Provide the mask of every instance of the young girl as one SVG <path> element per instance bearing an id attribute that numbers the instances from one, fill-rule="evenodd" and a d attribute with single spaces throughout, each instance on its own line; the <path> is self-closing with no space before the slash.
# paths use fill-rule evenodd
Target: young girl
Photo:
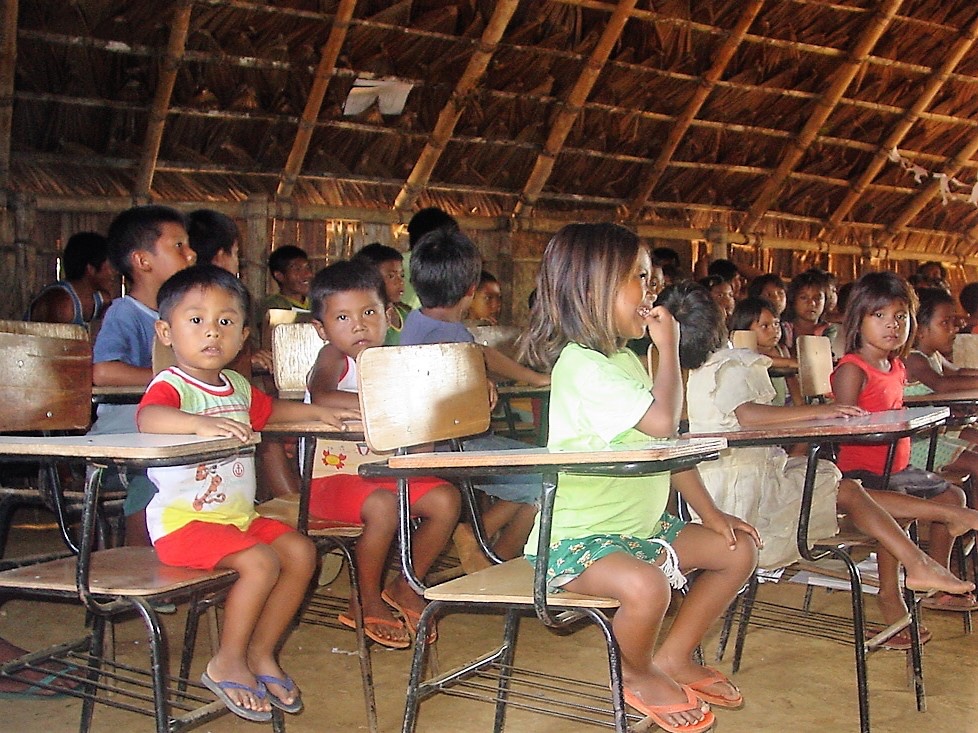
<path id="1" fill-rule="evenodd" d="M 711 275 L 700 280 L 700 284 L 707 289 L 713 300 L 721 310 L 726 318 L 730 317 L 734 310 L 736 302 L 734 291 L 731 282 L 723 280 L 719 275 Z"/>
<path id="2" fill-rule="evenodd" d="M 863 276 L 852 288 L 846 312 L 846 352 L 832 376 L 832 385 L 837 405 L 859 405 L 870 412 L 902 408 L 906 371 L 900 356 L 905 355 L 914 332 L 917 297 L 907 282 L 891 272 L 875 272 Z M 961 521 L 950 517 L 964 517 L 964 492 L 935 475 L 919 469 L 909 468 L 910 439 L 898 440 L 888 490 L 874 495 L 882 502 L 907 494 L 919 496 L 950 514 L 948 520 L 931 520 L 929 555 L 946 568 L 954 535 L 961 534 Z M 882 489 L 888 445 L 844 444 L 840 447 L 837 463 L 845 476 L 858 479 L 869 489 Z M 882 550 L 878 555 L 880 578 L 879 603 L 886 622 L 891 623 L 907 612 L 898 583 L 898 558 Z M 899 520 L 929 517 L 907 513 L 885 502 L 886 509 Z M 955 588 L 935 585 L 936 589 L 955 594 L 965 594 L 974 588 Z M 928 635 L 922 627 L 922 637 Z"/>
<path id="3" fill-rule="evenodd" d="M 723 334 L 723 326 L 704 304 L 703 294 L 690 285 L 664 292 L 661 301 L 681 323 L 681 366 L 691 368 L 687 382 L 688 410 L 691 433 L 721 431 L 865 414 L 861 408 L 849 405 L 826 405 L 778 407 L 771 405 L 775 392 L 767 372 L 770 359 L 743 349 L 715 349 Z M 720 508 L 741 514 L 756 525 L 764 541 L 759 560 L 760 567 L 779 567 L 799 559 L 796 540 L 802 491 L 807 463 L 805 458 L 789 458 L 780 447 L 730 448 L 717 461 L 705 462 L 697 467 L 709 491 Z M 874 537 L 905 565 L 910 588 L 965 591 L 973 585 L 960 580 L 919 550 L 890 515 L 937 517 L 952 524 L 958 534 L 978 524 L 978 513 L 947 507 L 900 494 L 867 492 L 857 482 L 845 479 L 831 462 L 819 460 L 809 528 L 811 539 L 827 539 L 837 532 L 837 512 L 845 512 L 862 531 Z M 886 642 L 890 648 L 906 648 L 910 639 L 905 631 Z"/>
<path id="4" fill-rule="evenodd" d="M 714 723 L 714 715 L 696 699 L 726 707 L 739 707 L 743 696 L 721 673 L 693 662 L 693 653 L 711 623 L 723 612 L 755 567 L 757 534 L 750 525 L 717 509 L 692 469 L 672 475 L 673 484 L 704 519 L 704 526 L 687 524 L 665 512 L 670 484 L 669 473 L 633 478 L 607 478 L 561 475 L 554 508 L 549 570 L 551 587 L 620 600 L 612 625 L 621 650 L 625 701 L 667 731 L 704 731 Z M 674 319 L 664 309 L 649 306 L 647 281 L 651 265 L 649 254 L 632 232 L 612 224 L 571 224 L 560 230 L 547 245 L 538 279 L 538 296 L 530 317 L 530 326 L 520 343 L 521 355 L 538 368 L 552 370 L 550 446 L 551 450 L 595 448 L 676 435 L 682 399 L 677 349 L 678 331 Z M 661 541 L 672 546 L 682 573 L 697 567 L 701 572 L 687 595 L 665 639 L 653 657 L 659 630 L 671 598 Z M 637 357 L 623 347 L 626 340 L 639 338 L 648 330 L 661 356 L 654 387 Z M 536 552 L 539 522 L 525 545 L 528 556 Z"/>
<path id="5" fill-rule="evenodd" d="M 729 321 L 729 331 L 748 330 L 754 333 L 757 339 L 757 352 L 769 358 L 773 367 L 790 368 L 797 369 L 798 363 L 781 343 L 781 322 L 777 315 L 773 304 L 762 298 L 749 297 L 738 303 Z M 799 405 L 804 403 L 796 377 L 775 377 L 771 380 L 777 394 L 772 404 L 783 406 L 788 403 Z"/>
<path id="6" fill-rule="evenodd" d="M 750 283 L 747 293 L 750 298 L 762 298 L 769 301 L 774 307 L 774 314 L 779 319 L 786 308 L 787 300 L 785 285 L 781 277 L 773 273 L 767 273 L 754 278 Z"/>
<path id="7" fill-rule="evenodd" d="M 825 323 L 822 319 L 826 304 L 826 293 L 827 281 L 824 275 L 817 271 L 810 270 L 793 277 L 787 292 L 787 307 L 782 320 L 783 342 L 792 353 L 796 352 L 795 341 L 799 335 L 823 335 L 833 339 L 837 330 L 835 324 Z"/>

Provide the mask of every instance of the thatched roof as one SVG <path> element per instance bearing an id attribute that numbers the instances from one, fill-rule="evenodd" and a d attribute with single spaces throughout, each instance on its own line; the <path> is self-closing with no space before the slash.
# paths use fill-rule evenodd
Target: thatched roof
<path id="1" fill-rule="evenodd" d="M 722 225 L 732 241 L 794 243 L 865 254 L 926 252 L 964 259 L 978 253 L 978 205 L 971 199 L 978 172 L 978 46 L 978 6 L 971 0 L 534 0 L 159 0 L 5 0 L 0 37 L 0 189 L 60 202 L 92 197 L 165 201 L 242 201 L 257 195 L 298 206 L 351 207 L 404 218 L 421 205 L 440 205 L 455 213 L 526 220 L 590 217 L 681 229 Z M 402 112 L 383 115 L 376 103 L 357 115 L 344 116 L 345 101 L 357 79 L 395 78 L 412 85 Z"/>

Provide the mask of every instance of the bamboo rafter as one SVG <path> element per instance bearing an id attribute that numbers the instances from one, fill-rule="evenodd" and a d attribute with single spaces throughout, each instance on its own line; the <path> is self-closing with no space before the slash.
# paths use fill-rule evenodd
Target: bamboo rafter
<path id="1" fill-rule="evenodd" d="M 336 66 L 336 62 L 345 40 L 356 4 L 356 0 L 342 0 L 335 15 L 327 42 L 322 51 L 292 146 L 277 188 L 277 195 L 289 197 L 294 189 L 297 176 L 303 165 L 329 83 Z"/>
<path id="2" fill-rule="evenodd" d="M 887 0 L 871 18 L 857 40 L 847 60 L 834 72 L 831 83 L 825 93 L 815 104 L 815 108 L 796 139 L 788 144 L 774 172 L 763 184 L 760 192 L 746 215 L 742 229 L 748 232 L 753 231 L 777 197 L 782 185 L 814 141 L 818 131 L 829 117 L 853 79 L 859 71 L 867 54 L 871 51 L 890 23 L 896 11 L 902 4 L 902 0 Z"/>
<path id="3" fill-rule="evenodd" d="M 4 0 L 2 10 L 3 16 L 0 25 L 0 192 L 5 192 L 9 186 L 9 174 L 11 155 L 12 122 L 17 52 L 17 38 L 18 0 Z"/>
<path id="4" fill-rule="evenodd" d="M 497 2 L 494 11 L 482 35 L 481 42 L 470 58 L 449 99 L 441 110 L 431 135 L 394 202 L 394 208 L 400 212 L 410 211 L 429 179 L 455 129 L 469 96 L 483 77 L 497 46 L 519 4 L 518 0 L 502 0 Z"/>

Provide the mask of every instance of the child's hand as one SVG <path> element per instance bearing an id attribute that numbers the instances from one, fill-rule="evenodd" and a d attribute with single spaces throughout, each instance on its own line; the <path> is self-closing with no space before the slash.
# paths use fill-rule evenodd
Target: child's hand
<path id="1" fill-rule="evenodd" d="M 644 315 L 644 319 L 648 327 L 649 336 L 660 353 L 674 351 L 678 346 L 680 335 L 679 325 L 668 310 L 661 306 L 657 306 L 649 309 Z"/>
<path id="2" fill-rule="evenodd" d="M 251 364 L 253 369 L 266 370 L 269 374 L 273 373 L 273 361 L 271 352 L 267 350 L 261 350 L 251 354 Z"/>
<path id="3" fill-rule="evenodd" d="M 736 529 L 749 535 L 759 549 L 764 545 L 755 527 L 738 517 L 720 511 L 702 518 L 703 525 L 724 537 L 728 542 L 729 549 L 734 550 L 737 544 Z"/>
<path id="4" fill-rule="evenodd" d="M 837 418 L 860 417 L 869 414 L 865 409 L 854 405 L 850 405 L 833 403 L 834 404 L 820 405 L 816 406 L 816 414 L 817 418 Z"/>
<path id="5" fill-rule="evenodd" d="M 498 392 L 495 383 L 491 379 L 487 379 L 487 384 L 489 399 L 490 412 L 494 410 L 498 402 Z"/>
<path id="6" fill-rule="evenodd" d="M 343 423 L 344 420 L 358 420 L 362 418 L 359 409 L 329 407 L 318 405 L 311 405 L 315 408 L 316 418 L 331 428 L 340 431 L 348 429 Z"/>
<path id="7" fill-rule="evenodd" d="M 253 431 L 250 426 L 231 419 L 205 416 L 196 416 L 194 433 L 199 436 L 208 437 L 236 437 L 242 442 L 246 442 L 251 436 Z"/>

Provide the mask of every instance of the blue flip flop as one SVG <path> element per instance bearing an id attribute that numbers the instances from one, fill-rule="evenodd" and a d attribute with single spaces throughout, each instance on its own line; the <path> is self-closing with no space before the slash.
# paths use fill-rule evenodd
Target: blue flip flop
<path id="1" fill-rule="evenodd" d="M 24 689 L 13 691 L 8 691 L 0 690 L 0 699 L 27 699 L 34 700 L 59 699 L 68 696 L 68 692 L 60 692 L 52 684 L 60 678 L 57 674 L 49 674 L 39 679 L 33 683 L 24 682 Z"/>
<path id="2" fill-rule="evenodd" d="M 291 677 L 280 678 L 270 675 L 256 675 L 256 679 L 265 686 L 269 696 L 269 700 L 272 705 L 285 712 L 293 714 L 300 712 L 303 708 L 303 703 L 301 697 L 296 697 L 292 702 L 287 704 L 280 698 L 267 688 L 270 683 L 281 687 L 290 693 L 297 688 Z"/>
<path id="3" fill-rule="evenodd" d="M 234 702 L 227 694 L 225 690 L 230 689 L 240 689 L 251 693 L 263 701 L 267 694 L 265 687 L 260 681 L 258 687 L 254 688 L 247 685 L 231 681 L 224 681 L 218 682 L 212 679 L 206 671 L 201 674 L 201 683 L 217 696 L 226 706 L 229 710 L 244 719 L 255 722 L 269 722 L 272 718 L 272 711 L 257 711 L 246 708 Z"/>

